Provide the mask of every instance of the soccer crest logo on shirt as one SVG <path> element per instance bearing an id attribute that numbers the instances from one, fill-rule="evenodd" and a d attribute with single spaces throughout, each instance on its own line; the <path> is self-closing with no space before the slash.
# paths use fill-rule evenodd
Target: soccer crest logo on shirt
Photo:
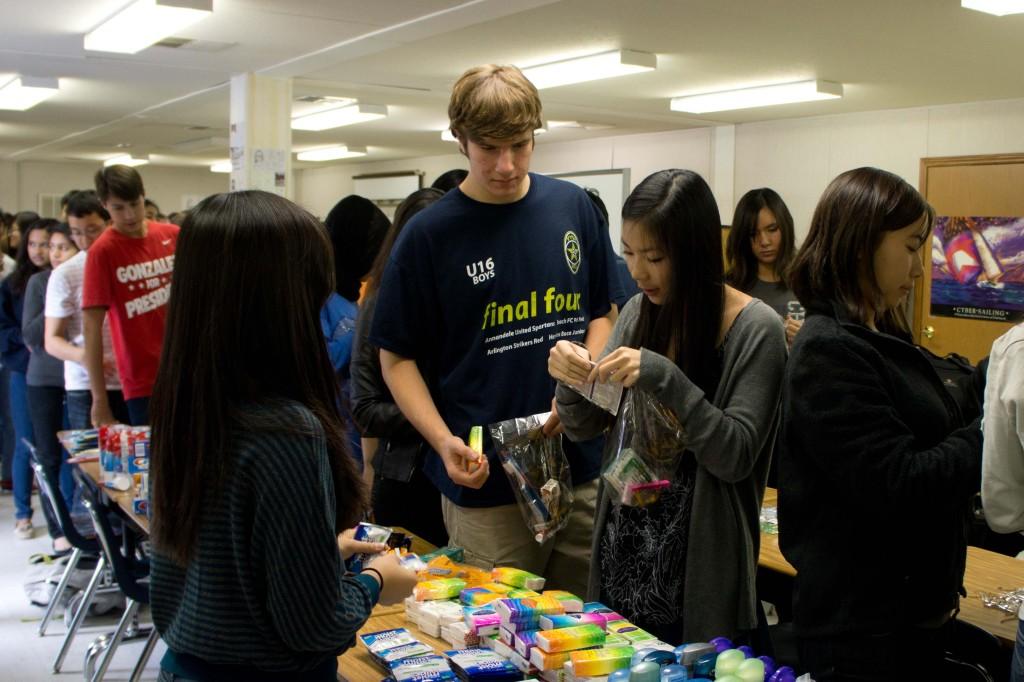
<path id="1" fill-rule="evenodd" d="M 573 274 L 577 274 L 580 267 L 582 256 L 580 242 L 574 231 L 567 231 L 564 236 L 563 241 L 564 253 L 568 267 Z"/>

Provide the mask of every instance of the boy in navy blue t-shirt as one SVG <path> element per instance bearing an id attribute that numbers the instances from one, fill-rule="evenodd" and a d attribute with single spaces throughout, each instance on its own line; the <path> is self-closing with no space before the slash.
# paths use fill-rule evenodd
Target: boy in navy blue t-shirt
<path id="1" fill-rule="evenodd" d="M 485 457 L 471 473 L 466 466 L 478 456 L 465 444 L 471 427 L 553 410 L 554 383 L 546 371 L 549 350 L 559 338 L 585 343 L 595 358 L 604 346 L 615 320 L 611 303 L 619 292 L 609 237 L 594 206 L 582 190 L 566 182 L 529 173 L 535 129 L 541 126 L 541 105 L 535 88 L 516 67 L 487 65 L 468 70 L 455 85 L 449 105 L 450 126 L 471 166 L 463 184 L 410 220 L 395 247 L 383 277 L 370 339 L 381 348 L 382 371 L 397 404 L 434 450 L 423 465 L 427 475 L 441 491 L 444 516 L 451 544 L 464 547 L 470 560 L 482 565 L 513 565 L 547 576 L 553 586 L 583 593 L 586 583 L 601 453 L 600 442 L 563 444 L 571 466 L 576 497 L 569 525 L 544 545 L 538 545 L 522 520 L 485 428 Z M 544 427 L 549 435 L 561 431 L 555 412 Z"/>

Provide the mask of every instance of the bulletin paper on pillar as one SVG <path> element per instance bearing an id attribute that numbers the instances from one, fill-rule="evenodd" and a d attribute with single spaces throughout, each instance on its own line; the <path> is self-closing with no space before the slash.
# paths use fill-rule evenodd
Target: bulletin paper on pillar
<path id="1" fill-rule="evenodd" d="M 1024 321 L 1024 217 L 988 217 L 942 216 L 937 218 L 932 238 L 931 315 L 1008 322 Z"/>

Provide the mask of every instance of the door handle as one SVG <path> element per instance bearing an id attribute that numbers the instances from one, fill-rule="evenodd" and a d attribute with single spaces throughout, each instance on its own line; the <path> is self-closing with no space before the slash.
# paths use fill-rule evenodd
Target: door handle
<path id="1" fill-rule="evenodd" d="M 933 326 L 930 325 L 923 328 L 922 332 L 923 336 L 930 340 L 934 337 L 935 331 Z"/>

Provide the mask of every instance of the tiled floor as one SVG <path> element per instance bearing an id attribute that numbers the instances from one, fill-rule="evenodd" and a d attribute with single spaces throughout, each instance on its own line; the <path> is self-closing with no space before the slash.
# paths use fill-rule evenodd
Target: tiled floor
<path id="1" fill-rule="evenodd" d="M 40 510 L 38 497 L 33 497 L 35 536 L 32 540 L 20 540 L 13 534 L 14 505 L 10 493 L 2 493 L 0 497 L 0 682 L 28 682 L 83 679 L 84 654 L 95 637 L 113 630 L 116 620 L 112 618 L 87 619 L 75 639 L 60 674 L 51 674 L 51 667 L 64 635 L 63 619 L 52 620 L 45 637 L 39 637 L 36 631 L 45 609 L 30 604 L 22 585 L 30 568 L 28 558 L 34 553 L 50 551 L 51 545 Z M 142 640 L 125 643 L 119 648 L 105 679 L 110 681 L 127 680 L 142 648 Z M 163 644 L 158 644 L 149 662 L 143 680 L 156 680 Z"/>

